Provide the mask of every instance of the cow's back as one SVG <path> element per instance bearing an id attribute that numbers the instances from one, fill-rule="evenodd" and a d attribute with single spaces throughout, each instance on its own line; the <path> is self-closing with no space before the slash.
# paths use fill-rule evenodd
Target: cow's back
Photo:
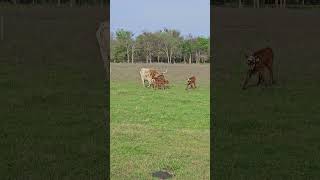
<path id="1" fill-rule="evenodd" d="M 262 64 L 260 65 L 264 65 L 270 67 L 268 68 L 272 68 L 273 60 L 274 56 L 273 51 L 271 48 L 267 47 L 268 48 L 261 49 L 257 51 L 253 54 L 255 57 L 259 57 L 259 60 L 260 58 Z"/>

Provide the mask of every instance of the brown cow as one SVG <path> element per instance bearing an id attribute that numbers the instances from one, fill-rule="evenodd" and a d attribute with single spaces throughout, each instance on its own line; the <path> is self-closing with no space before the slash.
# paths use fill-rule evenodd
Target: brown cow
<path id="1" fill-rule="evenodd" d="M 246 75 L 242 88 L 242 89 L 246 89 L 246 88 L 248 81 L 252 76 L 252 75 L 257 74 L 258 76 L 258 81 L 257 85 L 258 85 L 265 80 L 264 72 L 266 71 L 269 73 L 270 79 L 270 84 L 272 84 L 275 82 L 273 78 L 273 62 L 274 56 L 272 48 L 266 47 L 255 52 L 250 55 L 245 55 L 247 60 L 247 64 L 249 68 Z"/>
<path id="2" fill-rule="evenodd" d="M 189 78 L 188 77 L 186 90 L 190 87 L 191 88 L 196 88 L 196 82 L 195 84 L 196 80 L 196 78 L 197 77 L 193 76 Z"/>

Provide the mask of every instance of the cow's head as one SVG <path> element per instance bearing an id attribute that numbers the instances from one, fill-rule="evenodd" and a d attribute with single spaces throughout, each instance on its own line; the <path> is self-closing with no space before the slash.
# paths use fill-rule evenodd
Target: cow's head
<path id="1" fill-rule="evenodd" d="M 256 65 L 260 60 L 259 58 L 254 56 L 251 54 L 250 55 L 246 54 L 245 55 L 246 59 L 246 63 L 251 71 L 252 70 L 254 69 Z"/>

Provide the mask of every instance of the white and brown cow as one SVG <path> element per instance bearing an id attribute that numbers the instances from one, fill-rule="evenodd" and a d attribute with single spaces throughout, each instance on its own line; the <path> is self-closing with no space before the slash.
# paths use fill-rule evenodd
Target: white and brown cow
<path id="1" fill-rule="evenodd" d="M 165 72 L 160 72 L 153 68 L 141 68 L 140 70 L 140 74 L 142 82 L 142 84 L 145 88 L 145 81 L 148 81 L 148 86 L 149 88 L 153 81 L 151 80 L 154 79 L 155 76 L 163 75 L 163 74 L 167 73 L 167 68 Z"/>

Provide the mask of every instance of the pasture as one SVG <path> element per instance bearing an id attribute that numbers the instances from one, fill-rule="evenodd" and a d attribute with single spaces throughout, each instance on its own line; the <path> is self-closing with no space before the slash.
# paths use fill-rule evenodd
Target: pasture
<path id="1" fill-rule="evenodd" d="M 104 115 L 107 103 L 104 82 L 105 73 L 96 40 L 95 33 L 98 22 L 103 21 L 105 11 L 99 8 L 58 8 L 22 6 L 12 7 L 0 7 L 0 13 L 5 18 L 4 40 L 0 42 L 0 108 L 0 179 L 32 179 L 36 180 L 45 179 L 105 179 L 107 171 L 107 145 Z"/>
<path id="2" fill-rule="evenodd" d="M 111 63 L 110 107 L 111 119 L 111 135 L 110 139 L 111 163 L 111 179 L 152 179 L 152 173 L 160 170 L 164 170 L 174 174 L 174 179 L 209 179 L 210 149 L 210 138 L 209 134 L 210 116 L 210 104 L 209 100 L 210 94 L 210 75 L 209 64 L 202 65 L 166 64 L 117 64 Z M 139 72 L 141 67 L 154 67 L 160 69 L 168 67 L 168 71 L 164 77 L 170 81 L 170 88 L 163 90 L 155 90 L 143 87 L 141 81 Z M 185 89 L 186 79 L 193 74 L 198 78 L 198 88 L 187 91 Z"/>
<path id="3" fill-rule="evenodd" d="M 289 9 L 255 9 L 213 8 L 214 20 L 214 35 L 213 33 L 215 58 L 213 71 L 214 75 L 213 103 L 216 124 L 214 128 L 213 137 L 215 141 L 214 155 L 215 179 L 247 179 L 317 179 L 320 175 L 320 155 L 319 146 L 320 138 L 319 134 L 320 126 L 319 120 L 320 64 L 319 38 L 320 26 L 320 14 L 319 10 Z M 268 46 L 273 48 L 275 56 L 274 63 L 274 71 L 277 84 L 272 87 L 265 88 L 261 87 L 251 87 L 244 91 L 240 89 L 244 76 L 246 67 L 244 53 L 247 49 L 255 50 Z M 255 83 L 256 79 L 250 82 Z"/>

